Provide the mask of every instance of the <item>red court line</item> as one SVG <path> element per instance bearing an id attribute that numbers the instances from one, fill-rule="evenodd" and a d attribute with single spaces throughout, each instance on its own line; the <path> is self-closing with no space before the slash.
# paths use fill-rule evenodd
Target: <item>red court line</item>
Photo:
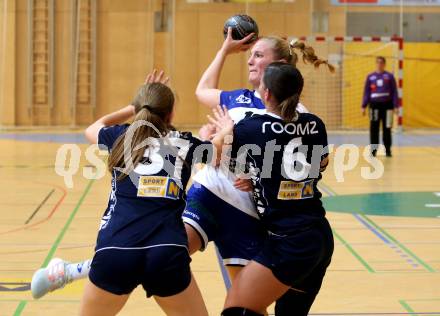
<path id="1" fill-rule="evenodd" d="M 0 232 L 0 235 L 2 235 L 19 231 L 34 227 L 39 225 L 51 219 L 51 218 L 61 204 L 64 200 L 67 195 L 67 192 L 63 187 L 49 183 L 37 182 L 34 181 L 34 183 L 42 184 L 44 185 L 48 185 L 58 189 L 61 190 L 61 191 L 63 195 L 62 196 L 54 206 L 50 212 L 47 217 L 39 221 L 33 223 L 29 225 L 23 225 L 19 227 L 15 228 L 11 230 Z"/>

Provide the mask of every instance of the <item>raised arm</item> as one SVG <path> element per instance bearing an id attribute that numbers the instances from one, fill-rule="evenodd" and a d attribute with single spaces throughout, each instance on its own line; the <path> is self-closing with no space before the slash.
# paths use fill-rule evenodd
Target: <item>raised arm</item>
<path id="1" fill-rule="evenodd" d="M 252 45 L 250 44 L 244 44 L 253 37 L 253 33 L 249 35 L 241 40 L 232 40 L 232 29 L 229 27 L 227 37 L 219 51 L 217 53 L 214 59 L 203 74 L 196 88 L 196 96 L 199 102 L 209 107 L 213 107 L 219 104 L 221 91 L 218 87 L 219 78 L 226 58 L 229 54 L 245 51 Z"/>
<path id="2" fill-rule="evenodd" d="M 135 108 L 132 104 L 114 112 L 106 115 L 100 118 L 96 121 L 86 128 L 85 133 L 86 139 L 91 143 L 96 144 L 98 141 L 98 134 L 100 129 L 104 127 L 124 123 L 135 115 Z M 165 75 L 164 70 L 158 71 L 155 69 L 148 74 L 145 80 L 144 84 L 156 83 L 169 84 L 169 77 Z"/>
<path id="3" fill-rule="evenodd" d="M 134 116 L 135 112 L 133 105 L 129 105 L 121 109 L 111 113 L 103 116 L 86 128 L 85 133 L 85 137 L 90 143 L 95 144 L 98 142 L 98 135 L 101 128 L 118 124 L 121 124 L 125 122 L 129 119 Z"/>

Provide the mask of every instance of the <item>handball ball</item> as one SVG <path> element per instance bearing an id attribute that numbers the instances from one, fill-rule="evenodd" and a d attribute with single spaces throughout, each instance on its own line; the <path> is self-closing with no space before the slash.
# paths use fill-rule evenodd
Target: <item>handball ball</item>
<path id="1" fill-rule="evenodd" d="M 251 33 L 254 33 L 253 37 L 247 43 L 253 43 L 258 37 L 258 26 L 256 22 L 248 15 L 241 14 L 239 15 L 235 15 L 231 17 L 225 22 L 223 31 L 225 39 L 227 36 L 228 28 L 231 27 L 232 29 L 232 38 L 235 40 L 240 40 L 242 39 Z"/>

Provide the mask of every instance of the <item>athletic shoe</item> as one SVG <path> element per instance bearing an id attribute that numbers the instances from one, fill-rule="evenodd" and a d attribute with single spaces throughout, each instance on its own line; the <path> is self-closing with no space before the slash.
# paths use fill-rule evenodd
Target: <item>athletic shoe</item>
<path id="1" fill-rule="evenodd" d="M 42 297 L 48 293 L 58 289 L 62 288 L 72 280 L 68 275 L 66 266 L 70 263 L 58 258 L 53 258 L 49 263 L 47 267 L 36 271 L 33 276 L 31 284 L 31 289 L 32 295 L 34 299 L 38 299 Z"/>

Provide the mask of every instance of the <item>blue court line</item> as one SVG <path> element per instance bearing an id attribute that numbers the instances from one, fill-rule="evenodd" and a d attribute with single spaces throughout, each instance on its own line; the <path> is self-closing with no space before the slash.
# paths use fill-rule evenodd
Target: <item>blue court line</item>
<path id="1" fill-rule="evenodd" d="M 327 194 L 329 196 L 334 196 L 335 194 L 329 190 L 328 190 L 326 186 L 321 183 L 319 184 L 318 185 L 318 189 L 323 192 Z"/>
<path id="2" fill-rule="evenodd" d="M 343 239 L 341 235 L 338 234 L 334 228 L 332 228 L 333 235 L 337 238 L 358 261 L 370 272 L 373 273 L 377 272 L 367 263 L 367 261 L 360 256 L 354 249 L 350 243 Z M 329 196 L 333 196 L 338 195 L 334 191 L 327 186 L 321 181 L 318 185 L 319 190 L 324 192 Z"/>
<path id="3" fill-rule="evenodd" d="M 384 236 L 378 231 L 368 223 L 359 216 L 359 214 L 353 214 L 354 217 L 371 231 L 379 238 L 385 243 L 390 246 L 391 244 L 392 246 L 392 242 L 391 242 Z"/>
<path id="4" fill-rule="evenodd" d="M 339 195 L 326 184 L 321 180 L 318 184 L 318 187 L 321 189 L 330 196 L 334 196 Z"/>
<path id="5" fill-rule="evenodd" d="M 380 239 L 389 247 L 414 268 L 418 268 L 420 265 L 418 264 L 403 251 L 399 246 L 389 239 L 369 223 L 362 218 L 359 214 L 353 214 L 354 217 L 362 224 L 372 232 Z"/>
<path id="6" fill-rule="evenodd" d="M 223 263 L 223 260 L 216 246 L 215 247 L 216 253 L 218 262 L 222 275 L 226 290 L 228 291 L 231 286 L 231 281 L 228 273 Z"/>
<path id="7" fill-rule="evenodd" d="M 381 240 L 394 251 L 402 258 L 414 268 L 418 268 L 420 265 L 415 261 L 398 245 L 389 239 L 383 234 L 369 223 L 363 219 L 360 215 L 356 213 L 352 215 L 367 228 L 372 232 Z M 321 181 L 318 188 L 330 196 L 338 195 L 325 184 Z"/>

